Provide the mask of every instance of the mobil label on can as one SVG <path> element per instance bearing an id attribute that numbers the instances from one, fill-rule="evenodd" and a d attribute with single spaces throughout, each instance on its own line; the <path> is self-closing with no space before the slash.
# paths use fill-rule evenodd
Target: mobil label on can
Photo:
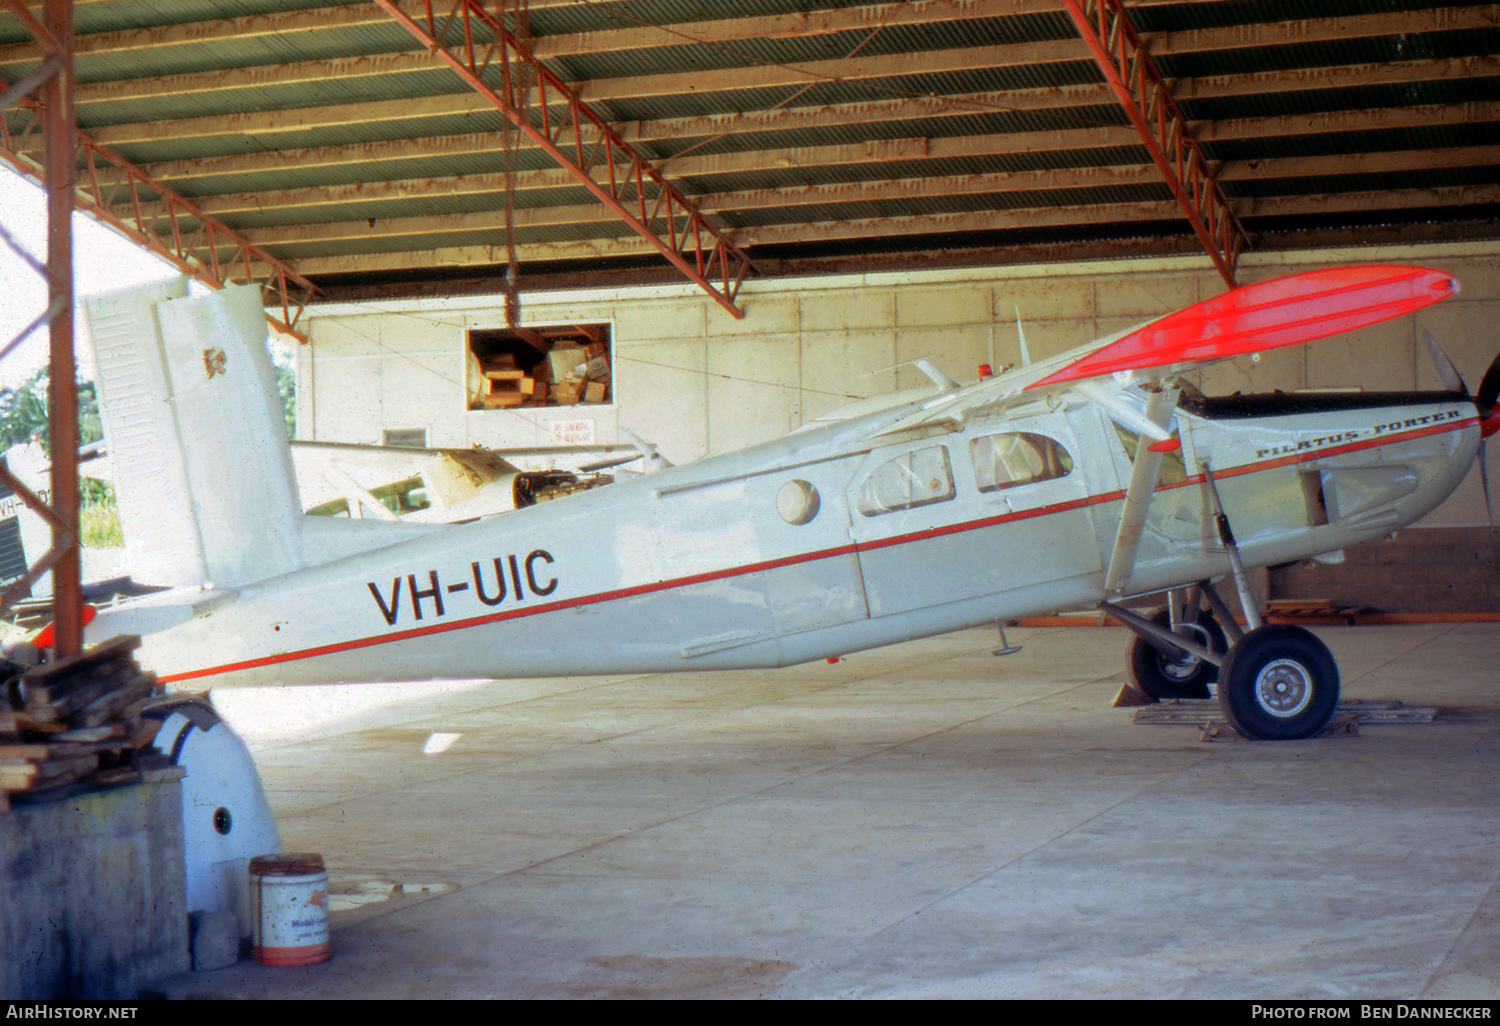
<path id="1" fill-rule="evenodd" d="M 252 931 L 252 959 L 262 964 L 285 966 L 306 965 L 326 960 L 330 953 L 327 917 L 327 875 L 321 855 L 305 853 L 278 853 L 251 858 L 248 867 Z"/>

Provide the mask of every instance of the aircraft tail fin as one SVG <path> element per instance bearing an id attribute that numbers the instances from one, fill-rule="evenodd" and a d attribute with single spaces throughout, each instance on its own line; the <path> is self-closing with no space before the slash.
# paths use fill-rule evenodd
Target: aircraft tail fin
<path id="1" fill-rule="evenodd" d="M 143 583 L 232 587 L 295 570 L 303 564 L 300 528 L 301 507 L 273 369 L 265 346 L 266 328 L 258 286 L 238 286 L 201 297 L 188 298 L 185 278 L 145 289 L 137 288 L 87 299 L 101 409 L 108 443 L 115 465 L 115 482 L 123 530 L 131 541 L 131 575 Z"/>

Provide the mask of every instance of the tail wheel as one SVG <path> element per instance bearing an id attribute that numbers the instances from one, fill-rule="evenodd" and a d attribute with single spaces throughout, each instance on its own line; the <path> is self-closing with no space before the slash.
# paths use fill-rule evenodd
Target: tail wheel
<path id="1" fill-rule="evenodd" d="M 1155 699 L 1205 699 L 1209 697 L 1208 685 L 1219 678 L 1219 667 L 1196 656 L 1185 653 L 1182 660 L 1173 659 L 1137 635 L 1133 637 L 1127 653 L 1128 676 L 1132 684 L 1147 697 Z M 1223 630 L 1207 610 L 1200 612 L 1195 623 L 1189 626 L 1189 639 L 1215 652 L 1224 652 L 1227 647 Z M 1168 610 L 1161 608 L 1150 614 L 1149 619 L 1165 628 L 1171 626 Z"/>
<path id="2" fill-rule="evenodd" d="M 1295 626 L 1267 625 L 1248 633 L 1234 646 L 1220 668 L 1219 699 L 1222 710 L 1232 726 L 1246 737 L 1267 740 L 1289 740 L 1310 737 L 1323 728 L 1331 717 L 1338 702 L 1340 683 L 1337 666 L 1327 647 L 1311 632 Z"/>

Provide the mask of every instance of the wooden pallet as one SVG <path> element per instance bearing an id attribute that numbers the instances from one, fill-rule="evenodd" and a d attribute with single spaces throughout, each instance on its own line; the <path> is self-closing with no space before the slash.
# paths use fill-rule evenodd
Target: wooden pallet
<path id="1" fill-rule="evenodd" d="M 1310 599 L 1289 599 L 1285 600 L 1273 600 L 1266 603 L 1264 620 L 1271 623 L 1291 624 L 1302 623 L 1327 624 L 1340 623 L 1351 626 L 1361 622 L 1368 622 L 1370 617 L 1381 615 L 1378 610 L 1367 606 L 1338 606 L 1326 600 Z"/>
<path id="2" fill-rule="evenodd" d="M 1437 706 L 1407 706 L 1397 700 L 1344 700 L 1337 705 L 1328 724 L 1318 736 L 1333 736 L 1358 735 L 1358 724 L 1430 723 L 1435 720 L 1439 711 Z M 1191 725 L 1203 728 L 1202 739 L 1206 741 L 1238 740 L 1240 735 L 1224 721 L 1224 716 L 1217 699 L 1175 699 L 1137 708 L 1133 715 L 1133 723 L 1151 725 Z"/>
<path id="3" fill-rule="evenodd" d="M 140 670 L 132 654 L 141 642 L 137 636 L 121 636 L 79 654 L 27 671 L 8 681 L 0 701 L 0 813 L 7 810 L 12 801 L 40 801 L 61 797 L 60 790 L 76 793 L 80 788 L 113 786 L 141 780 L 141 768 L 155 764 L 153 743 L 160 722 L 142 717 L 145 704 L 162 691 L 154 675 Z"/>

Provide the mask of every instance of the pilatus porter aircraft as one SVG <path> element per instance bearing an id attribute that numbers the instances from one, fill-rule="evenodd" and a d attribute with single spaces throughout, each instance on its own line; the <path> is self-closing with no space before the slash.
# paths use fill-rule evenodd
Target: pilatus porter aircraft
<path id="1" fill-rule="evenodd" d="M 1208 363 L 1351 331 L 1428 306 L 1458 290 L 1449 274 L 1414 267 L 1365 266 L 1317 270 L 1246 286 L 1056 357 L 1026 361 L 1011 371 L 962 386 L 924 362 L 932 387 L 857 402 L 766 443 L 674 467 L 645 443 L 646 474 L 576 476 L 563 498 L 535 501 L 559 474 L 502 469 L 486 486 L 507 488 L 509 510 L 455 524 L 305 515 L 299 495 L 255 287 L 189 298 L 183 281 L 88 300 L 99 389 L 133 578 L 164 589 L 102 607 L 86 630 L 89 644 L 125 633 L 143 637 L 137 659 L 164 682 L 195 691 L 221 684 L 399 681 L 779 667 L 1014 618 L 1079 608 L 1101 609 L 1136 634 L 1129 656 L 1132 681 L 1150 697 L 1206 697 L 1213 682 L 1227 719 L 1247 737 L 1304 738 L 1323 728 L 1338 701 L 1339 672 L 1325 645 L 1303 628 L 1260 623 L 1244 570 L 1330 554 L 1411 524 L 1439 505 L 1468 473 L 1484 438 L 1499 426 L 1500 359 L 1471 396 L 1450 360 L 1429 340 L 1444 391 L 1202 396 L 1179 377 Z M 1242 597 L 1243 629 L 1210 581 L 1231 580 Z M 1154 616 L 1127 610 L 1125 601 L 1163 592 L 1168 599 Z"/>

